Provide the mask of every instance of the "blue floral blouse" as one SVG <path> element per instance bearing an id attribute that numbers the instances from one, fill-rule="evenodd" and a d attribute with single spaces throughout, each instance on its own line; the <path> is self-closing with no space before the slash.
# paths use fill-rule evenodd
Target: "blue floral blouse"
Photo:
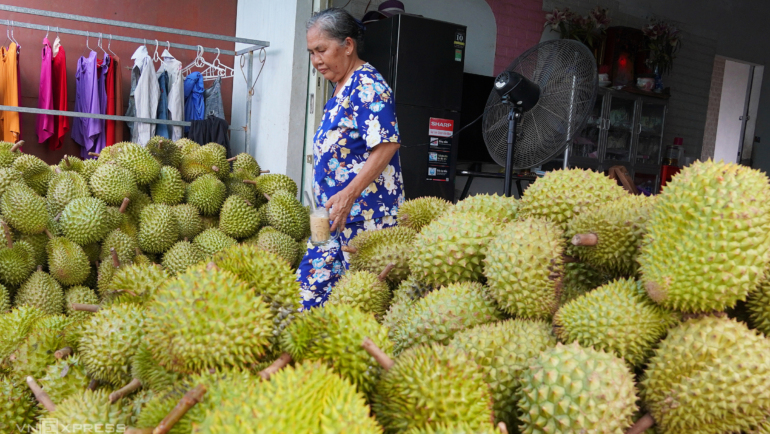
<path id="1" fill-rule="evenodd" d="M 327 200 L 346 187 L 363 167 L 372 149 L 379 144 L 388 142 L 401 143 L 392 91 L 382 76 L 370 64 L 366 63 L 357 69 L 339 92 L 327 102 L 321 124 L 314 138 L 314 191 L 317 203 L 324 207 Z M 403 191 L 403 178 L 401 170 L 399 153 L 397 151 L 380 176 L 365 189 L 352 207 L 347 222 L 349 223 L 388 216 L 395 216 L 404 200 Z"/>

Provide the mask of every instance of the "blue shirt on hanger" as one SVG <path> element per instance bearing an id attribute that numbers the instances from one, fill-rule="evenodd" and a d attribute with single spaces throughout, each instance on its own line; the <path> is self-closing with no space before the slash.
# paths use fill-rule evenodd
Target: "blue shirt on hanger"
<path id="1" fill-rule="evenodd" d="M 184 81 L 185 121 L 189 122 L 193 120 L 202 120 L 205 116 L 204 91 L 203 76 L 198 72 L 193 72 L 186 77 Z M 190 130 L 189 126 L 184 128 L 186 133 Z"/>

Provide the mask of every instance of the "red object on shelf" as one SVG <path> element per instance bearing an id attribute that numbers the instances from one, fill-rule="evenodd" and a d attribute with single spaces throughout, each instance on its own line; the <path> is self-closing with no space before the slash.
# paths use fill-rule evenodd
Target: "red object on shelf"
<path id="1" fill-rule="evenodd" d="M 672 178 L 675 175 L 680 172 L 680 167 L 676 166 L 666 165 L 661 165 L 661 193 L 663 188 Z"/>

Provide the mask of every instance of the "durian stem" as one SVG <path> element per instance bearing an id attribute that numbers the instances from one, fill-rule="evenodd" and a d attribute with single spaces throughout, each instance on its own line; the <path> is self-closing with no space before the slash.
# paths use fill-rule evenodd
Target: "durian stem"
<path id="1" fill-rule="evenodd" d="M 3 227 L 4 233 L 6 240 L 8 249 L 12 249 L 13 247 L 13 242 L 10 229 L 8 225 L 5 221 L 2 221 L 1 223 Z"/>
<path id="2" fill-rule="evenodd" d="M 151 434 L 153 433 L 153 429 L 151 428 L 127 428 L 124 432 L 124 434 Z"/>
<path id="3" fill-rule="evenodd" d="M 248 180 L 243 180 L 244 183 L 254 185 L 258 184 L 255 182 L 257 181 L 250 180 L 246 179 Z"/>
<path id="4" fill-rule="evenodd" d="M 87 387 L 88 390 L 95 391 L 99 386 L 99 380 L 95 379 L 91 379 L 88 386 Z"/>
<path id="5" fill-rule="evenodd" d="M 214 165 L 211 167 L 214 172 L 219 172 L 220 170 L 218 166 Z"/>
<path id="6" fill-rule="evenodd" d="M 54 238 L 53 234 L 47 229 L 46 228 L 44 232 L 49 239 L 49 240 Z"/>
<path id="7" fill-rule="evenodd" d="M 627 432 L 626 430 L 626 434 L 640 434 L 655 425 L 655 421 L 652 416 L 648 413 L 635 422 Z"/>
<path id="8" fill-rule="evenodd" d="M 260 174 L 264 174 L 268 173 L 269 175 L 270 171 L 271 170 L 262 170 L 261 169 Z"/>
<path id="9" fill-rule="evenodd" d="M 287 365 L 292 361 L 291 355 L 287 353 L 283 353 L 279 358 L 275 360 L 272 364 L 263 370 L 258 373 L 265 381 L 269 380 L 271 376 L 279 371 Z"/>
<path id="10" fill-rule="evenodd" d="M 184 242 L 189 242 L 189 241 L 188 237 L 184 237 Z"/>
<path id="11" fill-rule="evenodd" d="M 229 162 L 232 162 L 238 159 L 236 158 L 238 157 L 232 157 L 226 160 Z"/>
<path id="12" fill-rule="evenodd" d="M 587 234 L 577 234 L 572 238 L 571 243 L 576 246 L 596 246 L 599 242 L 597 234 L 589 233 Z"/>
<path id="13" fill-rule="evenodd" d="M 393 367 L 396 362 L 392 359 L 373 342 L 370 338 L 366 337 L 362 344 L 363 347 L 386 371 Z"/>
<path id="14" fill-rule="evenodd" d="M 263 193 L 263 195 L 269 202 L 271 199 L 271 198 L 267 193 Z"/>
<path id="15" fill-rule="evenodd" d="M 22 139 L 14 144 L 10 150 L 11 153 L 15 152 L 24 145 L 25 142 Z"/>
<path id="16" fill-rule="evenodd" d="M 111 393 L 109 396 L 110 403 L 114 403 L 129 394 L 130 394 L 143 386 L 139 379 L 134 378 L 127 385 L 120 389 L 116 391 Z"/>
<path id="17" fill-rule="evenodd" d="M 506 424 L 503 422 L 499 422 L 497 426 L 498 426 L 498 428 L 501 433 L 502 434 L 508 434 L 508 432 Z"/>
<path id="18" fill-rule="evenodd" d="M 357 248 L 345 245 L 340 249 L 344 252 L 350 253 L 353 254 L 357 253 Z"/>
<path id="19" fill-rule="evenodd" d="M 385 281 L 385 280 L 390 272 L 395 268 L 396 264 L 394 263 L 389 263 L 385 268 L 377 277 L 381 282 Z"/>
<path id="20" fill-rule="evenodd" d="M 37 270 L 38 272 L 42 271 L 42 267 L 43 269 L 42 265 L 37 265 L 36 271 Z"/>
<path id="21" fill-rule="evenodd" d="M 65 165 L 66 163 L 67 167 L 71 167 L 71 163 L 68 157 L 69 156 L 65 154 L 64 157 Z"/>
<path id="22" fill-rule="evenodd" d="M 68 346 L 57 350 L 54 354 L 56 359 L 65 359 L 69 357 L 72 353 L 72 348 Z"/>
<path id="23" fill-rule="evenodd" d="M 201 401 L 203 396 L 206 392 L 206 387 L 202 383 L 186 393 L 176 406 L 161 422 L 153 431 L 153 434 L 167 434 L 179 420 L 186 414 L 188 410 Z"/>
<path id="24" fill-rule="evenodd" d="M 91 156 L 99 157 L 100 155 L 99 153 L 89 152 L 88 151 L 88 155 Z"/>
<path id="25" fill-rule="evenodd" d="M 249 206 L 253 206 L 253 205 L 248 199 L 244 199 L 245 203 Z"/>
<path id="26" fill-rule="evenodd" d="M 110 248 L 110 252 L 112 259 L 113 265 L 115 268 L 119 268 L 121 264 L 120 263 L 117 253 L 115 248 Z"/>
<path id="27" fill-rule="evenodd" d="M 97 312 L 99 311 L 100 307 L 99 305 L 88 304 L 72 303 L 70 306 L 72 310 L 76 311 Z"/>
<path id="28" fill-rule="evenodd" d="M 562 255 L 562 262 L 565 263 L 575 263 L 580 261 L 575 257 L 566 255 Z"/>
<path id="29" fill-rule="evenodd" d="M 54 412 L 56 409 L 55 405 L 48 395 L 38 384 L 33 377 L 29 376 L 26 379 L 28 386 L 31 390 L 38 401 L 44 408 L 50 412 Z"/>
<path id="30" fill-rule="evenodd" d="M 130 202 L 130 200 L 127 196 L 126 198 L 124 198 L 122 203 L 119 209 L 119 212 L 123 214 L 126 210 Z"/>
<path id="31" fill-rule="evenodd" d="M 54 170 L 56 174 L 61 174 L 62 172 L 61 168 L 57 166 Z"/>

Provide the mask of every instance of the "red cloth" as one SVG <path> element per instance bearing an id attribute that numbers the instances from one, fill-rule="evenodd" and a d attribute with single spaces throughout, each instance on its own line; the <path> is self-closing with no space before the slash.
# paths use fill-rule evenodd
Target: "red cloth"
<path id="1" fill-rule="evenodd" d="M 67 111 L 67 85 L 66 58 L 64 47 L 60 47 L 57 54 L 53 57 L 52 64 L 53 105 L 55 110 Z M 68 117 L 64 116 L 54 116 L 54 134 L 49 140 L 49 150 L 57 150 L 61 148 L 63 138 L 70 129 L 70 121 Z"/>
<path id="2" fill-rule="evenodd" d="M 111 57 L 111 64 L 107 72 L 105 86 L 106 88 L 107 100 L 106 115 L 115 115 L 115 68 L 118 67 L 114 57 Z M 115 120 L 105 120 L 106 138 L 105 146 L 112 146 L 115 142 Z"/>
<path id="3" fill-rule="evenodd" d="M 125 115 L 124 114 L 122 84 L 122 72 L 120 68 L 120 58 L 117 56 L 113 56 L 113 68 L 111 68 L 115 75 L 114 95 L 115 105 L 115 114 L 119 116 Z M 125 123 L 121 121 L 114 121 L 114 143 L 118 143 L 123 141 Z"/>

